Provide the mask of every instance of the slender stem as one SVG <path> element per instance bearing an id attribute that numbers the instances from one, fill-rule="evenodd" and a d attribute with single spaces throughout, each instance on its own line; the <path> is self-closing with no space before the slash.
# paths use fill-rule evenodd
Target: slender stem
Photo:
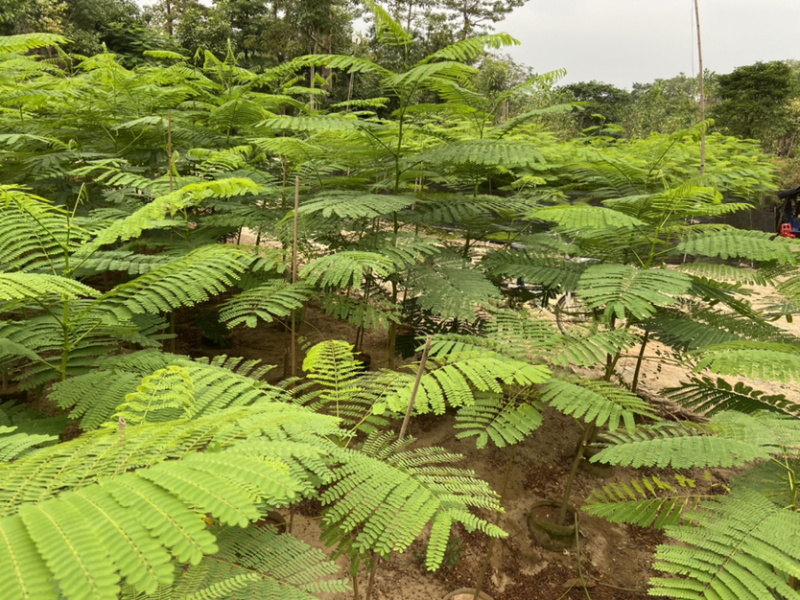
<path id="1" fill-rule="evenodd" d="M 352 574 L 353 587 L 354 593 L 354 600 L 359 600 L 360 596 L 359 594 L 358 573 L 354 573 L 356 574 Z"/>
<path id="2" fill-rule="evenodd" d="M 558 525 L 563 526 L 565 523 L 570 495 L 574 480 L 581 461 L 583 457 L 590 438 L 593 434 L 595 427 L 593 423 L 586 428 L 580 444 L 577 450 L 568 478 L 563 499 L 558 518 Z"/>
<path id="3" fill-rule="evenodd" d="M 431 338 L 427 337 L 426 343 L 419 366 L 403 423 L 398 437 L 398 441 L 404 439 L 410 420 L 412 411 L 424 372 L 431 345 Z"/>
<path id="4" fill-rule="evenodd" d="M 364 600 L 371 600 L 373 587 L 375 578 L 376 572 L 378 568 L 380 560 L 380 556 L 375 556 L 372 567 L 370 570 L 368 579 L 366 595 Z"/>
<path id="5" fill-rule="evenodd" d="M 64 381 L 66 378 L 67 367 L 71 349 L 69 339 L 69 330 L 70 326 L 69 317 L 69 300 L 64 297 L 63 312 L 63 316 L 61 324 L 62 328 L 63 338 L 62 357 L 60 369 L 60 380 Z"/>
<path id="6" fill-rule="evenodd" d="M 587 600 L 591 600 L 586 581 L 582 569 L 580 549 L 578 518 L 577 512 L 574 516 L 575 533 L 576 553 L 578 575 L 586 596 Z"/>
<path id="7" fill-rule="evenodd" d="M 642 342 L 641 347 L 639 352 L 631 386 L 631 392 L 636 393 L 638 386 L 639 377 L 645 351 L 646 346 L 648 342 L 650 330 L 646 328 L 645 333 Z"/>
<path id="8" fill-rule="evenodd" d="M 389 325 L 387 344 L 387 368 L 392 369 L 394 368 L 396 345 L 396 331 L 397 327 L 395 321 L 392 320 Z M 393 279 L 390 280 L 391 288 L 391 305 L 396 308 L 398 296 L 397 282 Z"/>
<path id="9" fill-rule="evenodd" d="M 476 585 L 473 600 L 478 600 L 481 593 L 490 562 L 492 557 L 494 545 L 497 539 L 493 537 L 489 539 L 486 555 Z M 500 493 L 500 498 L 501 502 L 506 495 L 508 484 L 510 479 L 510 475 L 517 448 L 517 444 L 512 446 L 512 450 L 508 460 L 502 489 Z M 499 524 L 500 517 L 498 513 L 495 524 Z"/>
<path id="10" fill-rule="evenodd" d="M 168 166 L 168 170 L 169 186 L 170 192 L 174 192 L 174 179 L 172 158 L 173 154 L 172 147 L 172 131 L 173 127 L 172 114 L 172 109 L 169 109 L 168 114 L 168 135 L 167 144 Z"/>

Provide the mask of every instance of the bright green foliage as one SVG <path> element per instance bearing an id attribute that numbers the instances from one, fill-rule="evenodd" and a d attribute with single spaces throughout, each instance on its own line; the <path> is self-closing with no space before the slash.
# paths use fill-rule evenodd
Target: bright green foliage
<path id="1" fill-rule="evenodd" d="M 299 447 L 290 460 L 304 460 L 302 456 L 326 451 L 321 437 L 313 448 L 313 436 L 331 431 L 323 416 L 312 426 L 304 410 L 275 405 L 269 409 L 233 411 L 178 424 L 125 426 L 98 432 L 3 466 L 3 517 L 0 527 L 4 531 L 2 549 L 6 585 L 14 597 L 56 597 L 55 585 L 69 598 L 117 598 L 120 577 L 141 591 L 155 592 L 157 585 L 170 583 L 175 576 L 170 560 L 198 563 L 203 554 L 216 551 L 214 535 L 208 531 L 201 514 L 208 513 L 223 523 L 243 525 L 260 517 L 254 503 L 264 500 L 281 505 L 296 497 L 304 487 L 296 469 L 277 457 L 281 442 L 269 443 L 298 433 L 297 443 L 310 445 L 304 453 Z M 217 452 L 198 454 L 198 435 L 219 448 Z M 255 429 L 267 437 L 258 446 L 249 441 Z M 44 593 L 39 596 L 28 595 L 24 590 L 34 585 Z M 57 496 L 62 487 L 70 487 L 75 491 Z M 30 552 L 35 547 L 42 557 Z"/>
<path id="2" fill-rule="evenodd" d="M 464 355 L 456 355 L 452 361 L 445 362 L 442 366 L 423 375 L 414 406 L 417 412 L 443 414 L 448 404 L 455 407 L 468 406 L 473 404 L 476 392 L 491 392 L 502 395 L 504 385 L 515 385 L 526 386 L 547 381 L 551 372 L 544 366 L 507 358 L 501 355 L 485 352 Z M 398 374 L 388 376 L 392 391 L 381 405 L 400 413 L 404 413 L 410 399 L 413 387 L 413 376 Z"/>
<path id="3" fill-rule="evenodd" d="M 691 237 L 677 246 L 676 250 L 685 253 L 725 259 L 732 258 L 739 258 L 757 261 L 774 261 L 780 264 L 795 264 L 796 260 L 790 242 L 785 238 L 774 239 L 773 235 L 765 232 L 725 229 L 720 231 L 707 233 Z"/>
<path id="4" fill-rule="evenodd" d="M 249 255 L 236 247 L 216 246 L 200 247 L 179 259 L 152 270 L 136 279 L 116 287 L 108 296 L 121 301 L 134 313 L 149 313 L 168 312 L 175 308 L 186 305 L 190 306 L 207 300 L 213 295 L 221 293 L 243 273 Z"/>
<path id="5" fill-rule="evenodd" d="M 320 392 L 313 397 L 309 406 L 317 412 L 326 413 L 341 419 L 346 426 L 368 430 L 374 430 L 376 425 L 385 425 L 387 421 L 371 414 L 373 405 L 376 400 L 371 394 L 369 388 L 365 389 L 360 385 L 359 378 L 364 366 L 354 358 L 351 345 L 341 341 L 331 341 L 318 344 L 309 349 L 303 362 L 303 369 L 308 375 L 309 380 L 317 383 L 321 388 Z"/>
<path id="6" fill-rule="evenodd" d="M 458 265 L 458 261 L 448 261 L 433 269 L 423 264 L 413 271 L 411 285 L 421 294 L 417 300 L 422 307 L 443 318 L 472 321 L 476 316 L 476 310 L 500 301 L 500 296 L 495 286 L 479 271 L 471 269 L 465 265 Z"/>
<path id="7" fill-rule="evenodd" d="M 533 213 L 532 218 L 554 222 L 563 227 L 576 230 L 614 228 L 630 229 L 645 226 L 644 222 L 632 216 L 627 215 L 619 211 L 603 207 L 575 205 L 576 206 L 560 206 L 544 208 Z"/>
<path id="8" fill-rule="evenodd" d="M 671 388 L 664 390 L 665 394 L 680 404 L 697 412 L 712 415 L 718 412 L 732 410 L 744 413 L 751 414 L 759 411 L 768 410 L 790 415 L 797 415 L 800 408 L 781 394 L 768 394 L 761 390 L 756 389 L 741 382 L 736 382 L 733 386 L 722 378 L 713 379 L 706 377 L 699 378 L 694 377 L 688 382 L 683 382 L 680 387 Z"/>
<path id="9" fill-rule="evenodd" d="M 679 272 L 662 269 L 640 270 L 625 265 L 591 265 L 581 277 L 578 286 L 581 298 L 589 308 L 603 307 L 609 316 L 613 315 L 620 319 L 624 319 L 629 315 L 637 319 L 643 319 L 654 314 L 657 307 L 671 306 L 677 302 L 679 297 L 688 291 L 690 284 L 688 276 Z"/>
<path id="10" fill-rule="evenodd" d="M 248 327 L 255 327 L 260 319 L 267 323 L 271 322 L 277 317 L 286 317 L 294 310 L 300 309 L 311 297 L 311 290 L 305 282 L 289 283 L 284 280 L 274 279 L 258 286 L 247 290 L 220 305 L 220 321 L 232 328 L 240 324 L 244 324 Z"/>
<path id="11" fill-rule="evenodd" d="M 4 301 L 38 299 L 48 296 L 53 296 L 69 299 L 76 299 L 80 297 L 95 297 L 99 295 L 95 290 L 79 282 L 53 275 L 25 273 L 1 273 L 0 278 L 0 300 Z"/>
<path id="12" fill-rule="evenodd" d="M 126 395 L 125 402 L 118 407 L 118 412 L 114 415 L 121 422 L 136 424 L 166 420 L 179 419 L 185 416 L 191 416 L 194 411 L 193 383 L 189 374 L 185 369 L 177 366 L 170 366 L 145 377 L 133 393 Z"/>
<path id="13" fill-rule="evenodd" d="M 715 373 L 723 375 L 742 375 L 752 378 L 768 381 L 777 381 L 788 382 L 800 380 L 800 348 L 787 344 L 741 341 L 743 342 L 732 342 L 704 348 L 701 354 L 701 358 L 694 370 L 698 372 L 706 368 Z"/>
<path id="14" fill-rule="evenodd" d="M 46 200 L 14 186 L 0 186 L 0 265 L 7 271 L 18 271 L 39 272 L 46 270 L 54 274 L 62 274 L 53 271 L 53 257 L 73 251 L 88 237 L 85 231 L 76 227 L 69 227 L 68 215 L 61 209 L 52 205 Z"/>
<path id="15" fill-rule="evenodd" d="M 95 370 L 66 380 L 55 385 L 52 397 L 61 408 L 71 408 L 70 418 L 81 419 L 81 428 L 87 431 L 98 427 L 109 420 L 129 395 L 137 393 L 137 388 L 153 371 L 178 372 L 178 377 L 167 376 L 159 381 L 164 387 L 158 391 L 168 397 L 175 395 L 176 404 L 182 408 L 171 418 L 182 418 L 184 401 L 191 399 L 191 414 L 210 414 L 234 406 L 245 406 L 259 402 L 289 399 L 285 391 L 267 384 L 259 379 L 268 368 L 249 369 L 246 362 L 239 368 L 240 359 L 228 359 L 224 356 L 215 358 L 209 365 L 172 355 L 145 351 L 137 353 L 97 360 Z M 106 390 L 102 396 L 92 392 L 98 389 Z M 174 390 L 172 384 L 177 384 L 180 389 Z"/>
<path id="16" fill-rule="evenodd" d="M 611 429 L 600 460 L 646 466 L 738 465 L 768 458 L 782 478 L 763 493 L 778 506 L 789 506 L 798 433 L 793 418 L 758 412 L 763 405 L 791 413 L 784 401 L 744 387 L 698 380 L 682 390 L 687 403 L 716 412 L 710 425 L 634 424 L 654 411 L 613 379 L 618 359 L 654 337 L 683 358 L 724 372 L 794 377 L 797 340 L 766 320 L 746 301 L 747 285 L 774 283 L 787 300 L 773 314 L 797 313 L 792 243 L 705 222 L 747 206 L 772 188 L 770 163 L 752 144 L 708 135 L 706 176 L 697 178 L 698 136 L 707 126 L 645 140 L 595 139 L 563 143 L 540 128 L 571 106 L 542 104 L 558 73 L 532 77 L 509 89 L 498 89 L 477 66 L 484 50 L 516 43 L 506 35 L 469 38 L 419 59 L 414 36 L 372 2 L 377 36 L 393 48 L 370 46 L 371 56 L 394 61 L 392 70 L 361 55 L 315 55 L 253 72 L 243 67 L 238 38 L 224 60 L 202 51 L 194 62 L 173 52 L 151 52 L 144 64 L 128 69 L 110 52 L 86 59 L 0 53 L 0 162 L 4 185 L 0 189 L 0 359 L 4 386 L 20 386 L 63 409 L 86 433 L 66 443 L 52 444 L 63 426 L 37 419 L 39 430 L 0 414 L 0 491 L 0 583 L 8 597 L 240 598 L 306 598 L 343 589 L 330 564 L 288 535 L 253 525 L 267 510 L 315 497 L 327 501 L 325 538 L 351 557 L 351 574 L 372 551 L 386 558 L 430 527 L 427 567 L 441 565 L 453 522 L 501 536 L 481 509 L 499 509 L 498 497 L 442 449 L 413 449 L 380 431 L 409 404 L 418 366 L 364 373 L 346 342 L 324 342 L 307 353 L 305 379 L 272 386 L 263 381 L 268 367 L 234 358 L 194 359 L 164 352 L 167 312 L 179 336 L 189 308 L 227 296 L 216 306 L 225 325 L 256 327 L 291 314 L 301 321 L 307 301 L 358 327 L 387 327 L 392 341 L 412 304 L 423 322 L 472 334 L 436 334 L 414 408 L 418 414 L 456 408 L 459 437 L 474 436 L 478 445 L 513 445 L 533 434 L 542 420 L 541 399 L 568 414 Z M 682 485 L 653 475 L 625 488 L 597 491 L 596 510 L 637 522 L 670 522 L 695 501 Z M 551 296 L 574 290 L 596 319 L 583 335 L 561 336 L 553 321 L 534 310 L 506 310 L 504 278 L 519 277 Z M 286 281 L 293 236 L 292 185 L 300 182 L 298 284 Z M 551 366 L 602 368 L 604 380 L 551 380 Z M 0 49 L 21 53 L 62 39 L 33 36 L 0 40 Z M 717 260 L 735 256 L 761 263 L 746 274 Z M 679 269 L 659 268 L 684 252 L 696 261 Z M 353 82 L 349 101 L 338 103 L 339 83 Z M 486 239 L 507 246 L 485 253 Z M 313 89 L 301 83 L 313 66 Z"/>
<path id="17" fill-rule="evenodd" d="M 544 422 L 540 406 L 525 399 L 519 400 L 513 396 L 501 396 L 490 394 L 476 395 L 474 403 L 463 407 L 459 410 L 454 427 L 458 431 L 456 438 L 476 437 L 476 447 L 480 449 L 485 447 L 490 439 L 496 447 L 503 447 L 521 442 Z"/>
<path id="18" fill-rule="evenodd" d="M 555 366 L 566 367 L 570 365 L 579 366 L 591 366 L 603 363 L 607 356 L 616 356 L 627 350 L 636 346 L 639 342 L 639 338 L 627 328 L 604 331 L 597 331 L 585 337 L 576 336 L 563 338 L 553 348 L 547 358 Z"/>
<path id="19" fill-rule="evenodd" d="M 339 552 L 354 550 L 362 554 L 370 550 L 383 557 L 406 548 L 430 522 L 433 528 L 426 561 L 427 569 L 434 570 L 441 564 L 452 523 L 461 523 L 470 531 L 479 530 L 496 538 L 507 535 L 501 529 L 469 512 L 470 506 L 495 510 L 500 508 L 497 495 L 470 471 L 452 465 L 463 457 L 435 447 L 407 449 L 413 438 L 407 438 L 401 442 L 389 443 L 390 434 L 368 437 L 361 452 L 351 454 L 345 466 L 337 471 L 337 482 L 321 496 L 323 503 L 330 506 L 324 512 L 323 523 L 326 530 L 323 538 L 329 543 L 339 545 Z M 358 531 L 352 540 L 349 533 L 353 531 Z"/>
<path id="20" fill-rule="evenodd" d="M 607 425 L 610 431 L 615 431 L 623 422 L 627 433 L 632 434 L 636 431 L 635 416 L 655 418 L 655 414 L 646 402 L 634 394 L 628 391 L 603 380 L 581 379 L 574 378 L 566 379 L 553 378 L 541 388 L 541 399 L 565 413 L 598 426 Z"/>
<path id="21" fill-rule="evenodd" d="M 346 219 L 369 218 L 382 217 L 406 208 L 415 202 L 415 197 L 371 194 L 358 194 L 343 192 L 327 192 L 316 196 L 310 201 L 303 204 L 299 210 L 299 215 L 312 215 L 319 212 L 326 220 L 334 215 L 339 218 Z"/>
<path id="22" fill-rule="evenodd" d="M 23 455 L 38 445 L 42 445 L 57 441 L 57 437 L 52 435 L 32 434 L 17 431 L 17 427 L 0 426 L 0 462 L 7 462 Z"/>
<path id="23" fill-rule="evenodd" d="M 612 483 L 592 491 L 583 509 L 590 514 L 604 518 L 612 522 L 633 524 L 645 527 L 663 528 L 681 523 L 684 511 L 696 507 L 701 501 L 709 500 L 711 496 L 696 490 L 696 481 L 676 473 L 673 483 L 657 476 L 634 479 L 629 482 Z"/>
<path id="24" fill-rule="evenodd" d="M 378 276 L 386 276 L 394 270 L 391 261 L 386 257 L 375 253 L 355 251 L 346 251 L 322 257 L 310 263 L 301 269 L 300 275 L 308 284 L 335 288 L 360 287 L 362 279 L 366 273 L 373 273 Z"/>
<path id="25" fill-rule="evenodd" d="M 789 578 L 800 578 L 800 550 L 798 532 L 800 525 L 800 515 L 794 510 L 778 507 L 753 490 L 743 490 L 711 502 L 704 502 L 701 509 L 685 515 L 691 525 L 667 528 L 667 532 L 678 544 L 661 545 L 656 554 L 655 568 L 670 574 L 680 574 L 682 578 L 653 578 L 651 594 L 673 598 L 698 599 L 760 600 L 766 598 L 797 599 L 800 595 L 790 585 Z"/>
<path id="26" fill-rule="evenodd" d="M 221 529 L 217 538 L 218 550 L 213 557 L 204 558 L 199 564 L 190 566 L 176 586 L 160 593 L 159 598 L 189 598 L 196 600 L 230 599 L 235 600 L 254 597 L 312 600 L 320 593 L 346 592 L 347 587 L 344 581 L 329 579 L 337 574 L 338 569 L 321 550 L 313 548 L 290 535 L 280 535 L 270 526 L 256 527 L 252 526 L 243 531 L 230 528 Z"/>
<path id="27" fill-rule="evenodd" d="M 428 163 L 439 165 L 455 165 L 510 168 L 532 166 L 545 160 L 539 149 L 535 144 L 504 140 L 471 140 L 462 142 L 447 144 L 424 154 L 420 158 Z"/>
<path id="28" fill-rule="evenodd" d="M 610 433 L 605 436 L 610 445 L 593 457 L 593 461 L 634 467 L 647 466 L 682 468 L 719 466 L 724 467 L 736 466 L 783 453 L 785 449 L 793 446 L 800 435 L 800 424 L 796 419 L 772 413 L 756 413 L 752 416 L 736 412 L 722 412 L 713 417 L 709 425 L 696 425 L 664 423 L 637 428 L 634 434 Z"/>
<path id="29" fill-rule="evenodd" d="M 93 242 L 81 252 L 85 253 L 94 250 L 103 245 L 114 243 L 119 240 L 124 241 L 139 237 L 146 229 L 159 228 L 169 224 L 164 221 L 168 214 L 173 216 L 179 211 L 195 206 L 212 197 L 228 198 L 257 192 L 259 188 L 251 179 L 237 178 L 228 178 L 210 182 L 193 183 L 158 198 L 121 220 L 117 221 L 101 232 Z"/>
<path id="30" fill-rule="evenodd" d="M 585 264 L 575 262 L 560 256 L 542 255 L 529 251 L 496 251 L 486 255 L 482 263 L 487 272 L 512 278 L 520 278 L 525 281 L 536 282 L 546 288 L 559 288 L 565 291 L 572 291 L 577 287 L 580 276 L 586 268 Z"/>

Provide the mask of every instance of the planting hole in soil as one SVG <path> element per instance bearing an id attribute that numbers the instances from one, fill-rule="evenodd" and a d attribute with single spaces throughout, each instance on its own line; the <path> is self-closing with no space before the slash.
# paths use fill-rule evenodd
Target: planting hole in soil
<path id="1" fill-rule="evenodd" d="M 554 501 L 545 500 L 535 502 L 531 507 L 528 517 L 528 530 L 534 542 L 543 548 L 553 551 L 561 551 L 574 547 L 575 543 L 576 522 L 574 509 L 568 508 L 564 526 L 557 523 L 560 507 L 558 503 Z"/>

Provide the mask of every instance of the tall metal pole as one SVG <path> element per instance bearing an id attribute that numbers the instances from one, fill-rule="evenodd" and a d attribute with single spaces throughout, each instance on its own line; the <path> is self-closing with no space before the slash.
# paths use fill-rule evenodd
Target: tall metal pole
<path id="1" fill-rule="evenodd" d="M 701 107 L 701 120 L 705 122 L 706 116 L 706 105 L 704 83 L 704 72 L 702 48 L 701 28 L 699 14 L 699 0 L 694 0 L 695 18 L 697 34 L 698 57 L 699 63 L 700 109 Z M 700 176 L 704 175 L 706 158 L 706 134 L 704 128 L 701 135 Z"/>

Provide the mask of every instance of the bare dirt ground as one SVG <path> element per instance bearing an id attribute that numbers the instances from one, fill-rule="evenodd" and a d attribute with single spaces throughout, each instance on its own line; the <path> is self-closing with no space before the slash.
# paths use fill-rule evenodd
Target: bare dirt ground
<path id="1" fill-rule="evenodd" d="M 553 553 L 532 543 L 527 528 L 527 517 L 531 504 L 540 499 L 560 499 L 574 452 L 583 432 L 577 422 L 553 410 L 546 410 L 544 424 L 517 447 L 503 503 L 505 510 L 498 523 L 510 536 L 495 543 L 484 590 L 494 600 L 630 600 L 647 598 L 647 580 L 656 574 L 652 568 L 654 548 L 665 539 L 661 532 L 613 523 L 579 512 L 579 549 Z M 424 569 L 424 539 L 418 541 L 406 553 L 393 555 L 390 561 L 379 563 L 372 596 L 377 600 L 441 600 L 452 590 L 475 585 L 488 549 L 488 538 L 481 533 L 471 533 L 457 529 L 453 550 L 446 558 L 447 566 L 432 574 Z M 408 431 L 422 446 L 438 445 L 465 455 L 464 463 L 498 490 L 502 489 L 511 450 L 491 447 L 478 451 L 472 440 L 456 440 L 452 415 L 414 417 Z M 261 360 L 279 366 L 271 373 L 275 380 L 287 375 L 284 365 L 288 337 L 280 324 L 260 325 L 257 329 L 237 328 L 227 348 L 204 347 L 200 334 L 188 320 L 181 329 L 188 333 L 177 350 L 193 354 L 225 354 Z M 670 361 L 663 347 L 651 342 L 645 355 L 639 389 L 645 398 L 657 398 L 661 389 L 673 386 L 688 378 L 687 368 Z M 306 310 L 302 334 L 309 345 L 328 339 L 354 341 L 355 331 L 350 325 L 331 319 L 312 306 Z M 625 482 L 649 474 L 647 470 L 618 469 L 605 480 L 579 470 L 571 497 L 572 506 L 580 507 L 592 489 L 614 482 Z M 320 548 L 318 520 L 319 506 L 312 503 L 301 506 L 293 517 L 293 534 Z M 386 333 L 366 332 L 363 350 L 370 355 L 373 369 L 386 363 Z M 630 382 L 638 349 L 634 347 L 616 368 L 621 378 Z M 800 395 L 789 386 L 763 383 L 754 385 L 770 393 L 781 393 L 800 400 Z M 712 483 L 722 485 L 730 478 L 730 472 L 712 472 Z M 351 593 L 323 595 L 324 600 L 348 600 L 355 596 Z M 362 599 L 367 586 L 367 573 L 362 568 L 359 584 Z M 780 326 L 800 336 L 800 325 L 784 323 Z M 339 559 L 343 578 L 349 569 L 345 559 Z"/>

